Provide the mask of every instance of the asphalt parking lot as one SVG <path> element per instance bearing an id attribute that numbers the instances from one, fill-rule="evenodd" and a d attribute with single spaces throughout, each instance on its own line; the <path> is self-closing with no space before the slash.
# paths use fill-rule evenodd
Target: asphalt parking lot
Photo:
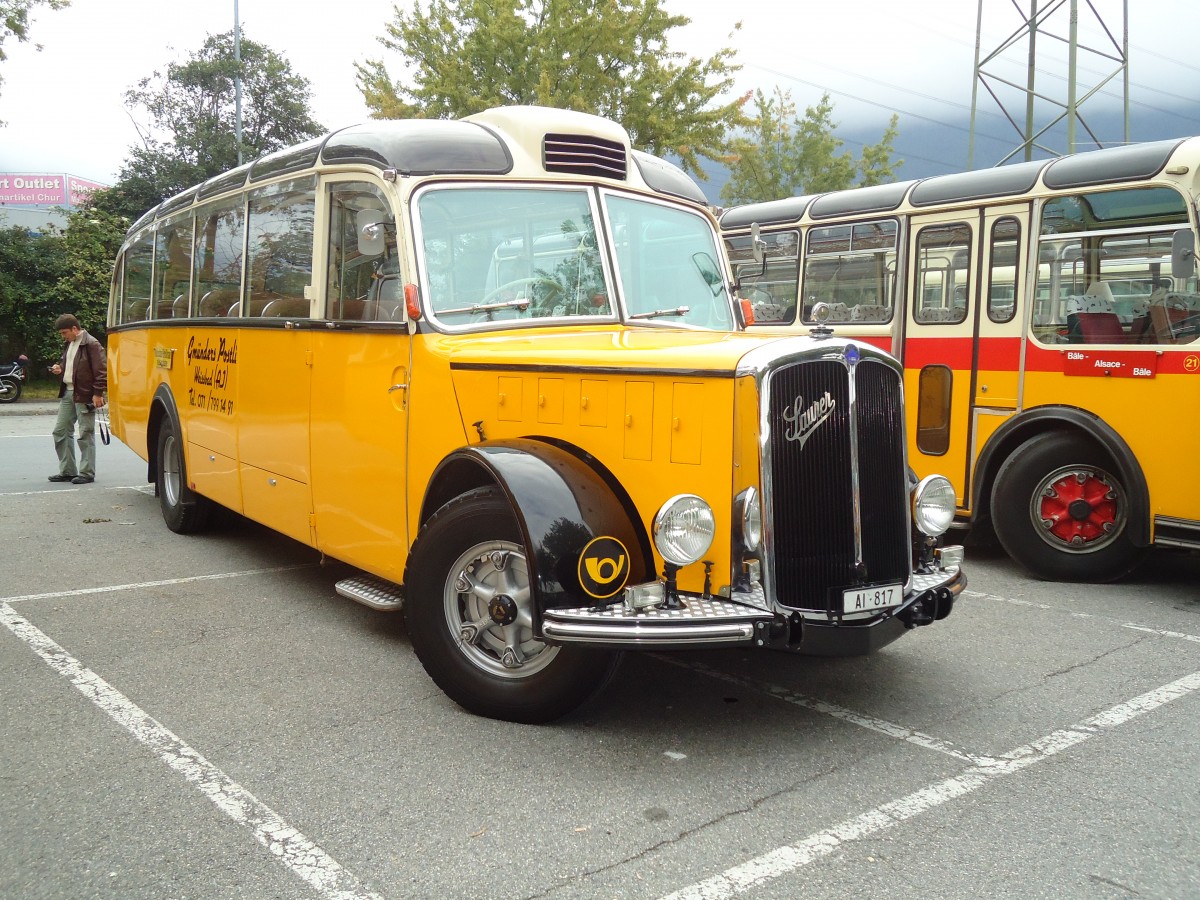
<path id="1" fill-rule="evenodd" d="M 25 898 L 578 897 L 1200 897 L 1196 725 L 1200 704 L 1200 557 L 1158 552 L 1129 580 L 1112 586 L 1055 585 L 1032 581 L 995 550 L 977 549 L 967 558 L 971 586 L 952 616 L 866 659 L 822 660 L 749 652 L 628 655 L 614 683 L 592 703 L 554 726 L 530 727 L 479 719 L 459 710 L 434 687 L 411 652 L 400 618 L 359 607 L 332 592 L 344 567 L 233 515 L 220 516 L 211 534 L 182 538 L 165 529 L 138 462 L 118 444 L 103 449 L 96 484 L 66 489 L 44 483 L 51 419 L 0 417 L 0 448 L 13 467 L 0 476 L 0 755 L 0 896 Z"/>

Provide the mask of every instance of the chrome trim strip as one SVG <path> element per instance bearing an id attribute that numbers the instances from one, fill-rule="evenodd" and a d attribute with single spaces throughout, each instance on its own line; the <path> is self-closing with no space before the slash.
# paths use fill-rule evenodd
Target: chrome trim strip
<path id="1" fill-rule="evenodd" d="M 860 465 L 857 398 L 857 361 L 859 357 L 855 356 L 855 362 L 843 355 L 843 363 L 847 369 L 849 410 L 849 425 L 851 482 L 853 513 L 854 545 L 856 571 L 860 573 L 864 571 L 863 531 L 862 526 L 862 495 L 860 479 Z"/>
<path id="2" fill-rule="evenodd" d="M 1200 548 L 1200 521 L 1191 520 L 1159 515 L 1154 517 L 1154 538 L 1153 542 L 1155 546 L 1195 549 Z"/>
<path id="3" fill-rule="evenodd" d="M 647 646 L 666 646 L 683 643 L 713 643 L 750 642 L 753 632 L 753 623 L 747 622 L 702 625 L 651 625 L 635 622 L 626 625 L 578 622 L 562 622 L 546 619 L 543 623 L 543 635 L 548 639 L 566 642 L 576 641 Z"/>
<path id="4" fill-rule="evenodd" d="M 719 596 L 705 598 L 692 594 L 679 594 L 683 605 L 680 609 L 666 609 L 651 607 L 638 610 L 630 610 L 620 603 L 605 607 L 550 608 L 545 610 L 543 617 L 560 621 L 601 622 L 652 623 L 659 627 L 676 622 L 704 622 L 736 620 L 743 621 L 770 618 L 759 611 Z"/>

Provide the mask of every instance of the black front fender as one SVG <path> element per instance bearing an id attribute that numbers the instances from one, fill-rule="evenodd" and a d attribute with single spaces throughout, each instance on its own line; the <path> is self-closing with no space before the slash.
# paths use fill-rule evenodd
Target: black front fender
<path id="1" fill-rule="evenodd" d="M 596 539 L 606 537 L 619 541 L 628 557 L 619 585 L 640 583 L 654 578 L 653 557 L 646 532 L 635 512 L 594 467 L 562 447 L 528 438 L 483 443 L 459 449 L 445 459 L 434 472 L 422 515 L 423 521 L 445 502 L 464 490 L 494 482 L 503 492 L 515 514 L 525 545 L 530 552 L 529 573 L 539 615 L 536 627 L 540 634 L 540 613 L 549 608 L 569 608 L 610 603 L 620 599 L 620 590 L 605 598 L 584 589 L 579 576 L 581 552 Z M 616 559 L 620 552 L 611 544 L 595 545 L 607 547 L 606 558 Z M 615 561 L 604 573 L 615 570 Z M 608 588 L 619 587 L 614 580 Z"/>

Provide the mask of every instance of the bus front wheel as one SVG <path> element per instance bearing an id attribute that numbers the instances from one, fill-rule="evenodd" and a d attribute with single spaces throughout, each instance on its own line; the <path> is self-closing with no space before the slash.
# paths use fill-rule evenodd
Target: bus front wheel
<path id="1" fill-rule="evenodd" d="M 1049 432 L 1034 437 L 1010 454 L 998 471 L 991 497 L 992 518 L 998 539 L 1008 554 L 1038 578 L 1051 581 L 1104 582 L 1116 580 L 1131 571 L 1144 553 L 1130 539 L 1129 504 L 1126 488 L 1114 473 L 1106 455 L 1093 441 L 1060 432 Z"/>
<path id="2" fill-rule="evenodd" d="M 405 589 L 405 618 L 414 651 L 431 678 L 451 699 L 470 712 L 486 717 L 522 723 L 549 722 L 576 708 L 604 686 L 614 673 L 619 655 L 609 651 L 549 645 L 536 636 L 533 629 L 534 601 L 529 572 L 529 557 L 511 509 L 496 487 L 473 490 L 447 503 L 424 526 L 413 548 Z"/>
<path id="3" fill-rule="evenodd" d="M 156 491 L 164 521 L 173 532 L 187 534 L 202 531 L 207 525 L 213 502 L 197 494 L 188 487 L 182 442 L 177 426 L 168 420 L 161 429 L 158 438 Z"/>

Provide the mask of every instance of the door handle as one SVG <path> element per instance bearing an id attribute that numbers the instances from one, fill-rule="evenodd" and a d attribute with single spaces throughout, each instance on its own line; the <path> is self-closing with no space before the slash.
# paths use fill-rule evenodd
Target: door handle
<path id="1" fill-rule="evenodd" d="M 400 384 L 394 384 L 387 389 L 389 394 L 399 390 L 407 390 L 408 385 L 405 382 Z"/>

